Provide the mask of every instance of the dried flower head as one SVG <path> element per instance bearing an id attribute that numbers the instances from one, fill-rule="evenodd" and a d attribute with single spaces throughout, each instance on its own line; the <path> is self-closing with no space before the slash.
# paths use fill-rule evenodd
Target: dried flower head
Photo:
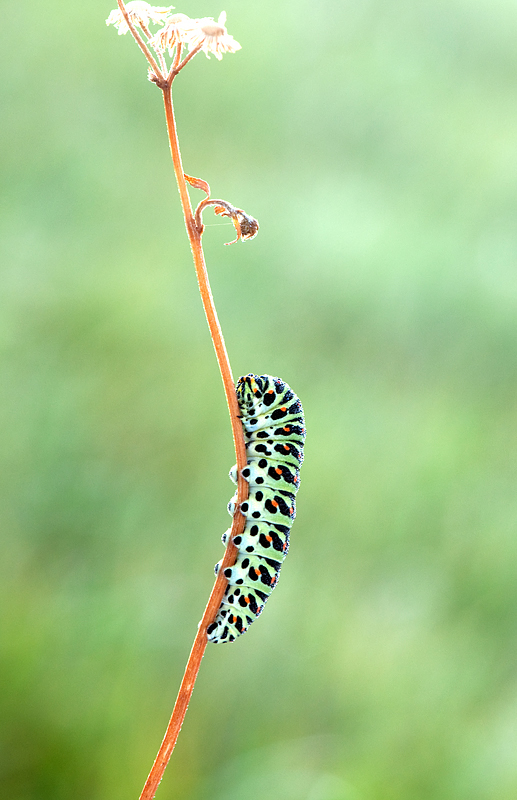
<path id="1" fill-rule="evenodd" d="M 178 13 L 168 18 L 164 27 L 155 34 L 149 42 L 152 47 L 163 52 L 168 48 L 170 55 L 177 44 L 190 42 L 193 32 L 197 30 L 197 23 L 184 14 Z"/>
<path id="2" fill-rule="evenodd" d="M 133 0 L 126 4 L 126 10 L 132 24 L 141 28 L 147 28 L 151 22 L 157 24 L 163 24 L 164 19 L 174 7 L 154 7 L 142 0 Z M 119 35 L 127 34 L 129 28 L 122 12 L 117 8 L 111 12 L 106 22 L 107 25 L 113 24 L 118 30 Z"/>
<path id="3" fill-rule="evenodd" d="M 201 44 L 201 48 L 209 59 L 209 53 L 213 53 L 219 61 L 222 59 L 222 55 L 226 52 L 235 52 L 242 47 L 232 36 L 228 34 L 225 26 L 226 18 L 226 12 L 222 12 L 216 22 L 211 18 L 208 17 L 196 20 L 197 24 L 196 29 L 191 36 L 189 45 L 191 51 L 196 48 Z"/>

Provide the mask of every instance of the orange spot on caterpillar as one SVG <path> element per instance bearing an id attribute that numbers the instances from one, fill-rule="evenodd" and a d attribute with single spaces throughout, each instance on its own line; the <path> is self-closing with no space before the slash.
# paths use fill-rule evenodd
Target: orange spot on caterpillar
<path id="1" fill-rule="evenodd" d="M 246 596 L 244 599 L 247 604 L 250 604 L 250 600 L 249 596 Z"/>
<path id="2" fill-rule="evenodd" d="M 285 444 L 283 446 L 286 451 L 289 451 L 289 445 Z"/>
<path id="3" fill-rule="evenodd" d="M 282 474 L 282 471 L 278 466 L 275 470 L 276 473 L 280 475 Z"/>
<path id="4" fill-rule="evenodd" d="M 278 505 L 279 505 L 277 501 L 273 500 L 272 499 L 272 504 L 274 507 L 278 507 Z"/>
<path id="5" fill-rule="evenodd" d="M 272 538 L 269 534 L 268 536 L 266 536 L 267 541 L 272 542 L 273 540 L 273 536 Z"/>
<path id="6" fill-rule="evenodd" d="M 257 577 L 260 575 L 260 570 L 257 568 L 255 568 L 254 571 Z"/>

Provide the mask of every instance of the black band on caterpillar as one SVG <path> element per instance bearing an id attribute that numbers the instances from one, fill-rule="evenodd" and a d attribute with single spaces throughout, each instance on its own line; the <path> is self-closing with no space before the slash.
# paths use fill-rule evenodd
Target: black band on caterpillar
<path id="1" fill-rule="evenodd" d="M 295 495 L 299 486 L 299 469 L 303 460 L 305 429 L 302 405 L 299 399 L 286 383 L 275 377 L 249 375 L 239 379 L 236 389 L 245 437 L 248 464 L 241 474 L 249 483 L 249 498 L 241 506 L 241 512 L 246 518 L 244 532 L 232 540 L 239 551 L 235 565 L 224 570 L 228 584 L 215 620 L 207 629 L 207 638 L 214 643 L 230 642 L 243 633 L 261 612 L 268 597 L 277 583 L 281 565 L 288 552 L 290 528 L 295 517 Z M 236 506 L 236 494 L 228 504 L 229 513 L 233 516 Z M 230 479 L 237 484 L 237 470 L 234 466 L 230 472 Z M 223 544 L 227 544 L 230 528 L 222 537 Z M 216 575 L 220 566 L 220 561 L 216 566 Z"/>

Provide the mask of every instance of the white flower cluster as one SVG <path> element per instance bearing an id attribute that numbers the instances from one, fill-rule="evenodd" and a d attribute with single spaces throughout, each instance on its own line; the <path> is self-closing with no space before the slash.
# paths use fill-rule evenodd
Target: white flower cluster
<path id="1" fill-rule="evenodd" d="M 150 23 L 164 26 L 149 39 L 149 44 L 156 50 L 160 52 L 168 50 L 171 55 L 175 47 L 179 45 L 188 44 L 189 52 L 198 49 L 203 50 L 208 58 L 210 53 L 214 54 L 217 59 L 221 60 L 224 53 L 229 52 L 233 53 L 241 49 L 241 45 L 228 33 L 225 26 L 226 18 L 226 13 L 222 12 L 216 22 L 213 18 L 192 19 L 183 13 L 171 14 L 173 7 L 154 7 L 141 0 L 133 0 L 125 5 L 128 16 L 133 25 L 140 28 L 148 35 Z M 110 14 L 105 24 L 114 24 L 120 34 L 127 34 L 129 27 L 120 9 L 115 9 Z"/>

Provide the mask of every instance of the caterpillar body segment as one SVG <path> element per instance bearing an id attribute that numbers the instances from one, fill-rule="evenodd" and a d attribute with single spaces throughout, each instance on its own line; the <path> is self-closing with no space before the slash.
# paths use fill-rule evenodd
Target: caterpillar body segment
<path id="1" fill-rule="evenodd" d="M 299 470 L 292 466 L 285 465 L 278 462 L 271 462 L 266 459 L 250 459 L 246 467 L 242 471 L 242 475 L 249 484 L 256 487 L 267 486 L 274 489 L 281 489 L 295 494 L 299 485 Z M 234 466 L 230 472 L 230 478 L 237 484 L 237 470 Z"/>
<path id="2" fill-rule="evenodd" d="M 287 554 L 289 547 L 289 527 L 281 524 L 272 524 L 262 521 L 247 526 L 243 534 L 236 536 L 233 541 L 235 545 L 241 553 L 254 554 L 279 561 L 283 561 Z M 227 544 L 229 534 L 231 529 L 223 534 L 222 540 L 223 544 Z"/>

